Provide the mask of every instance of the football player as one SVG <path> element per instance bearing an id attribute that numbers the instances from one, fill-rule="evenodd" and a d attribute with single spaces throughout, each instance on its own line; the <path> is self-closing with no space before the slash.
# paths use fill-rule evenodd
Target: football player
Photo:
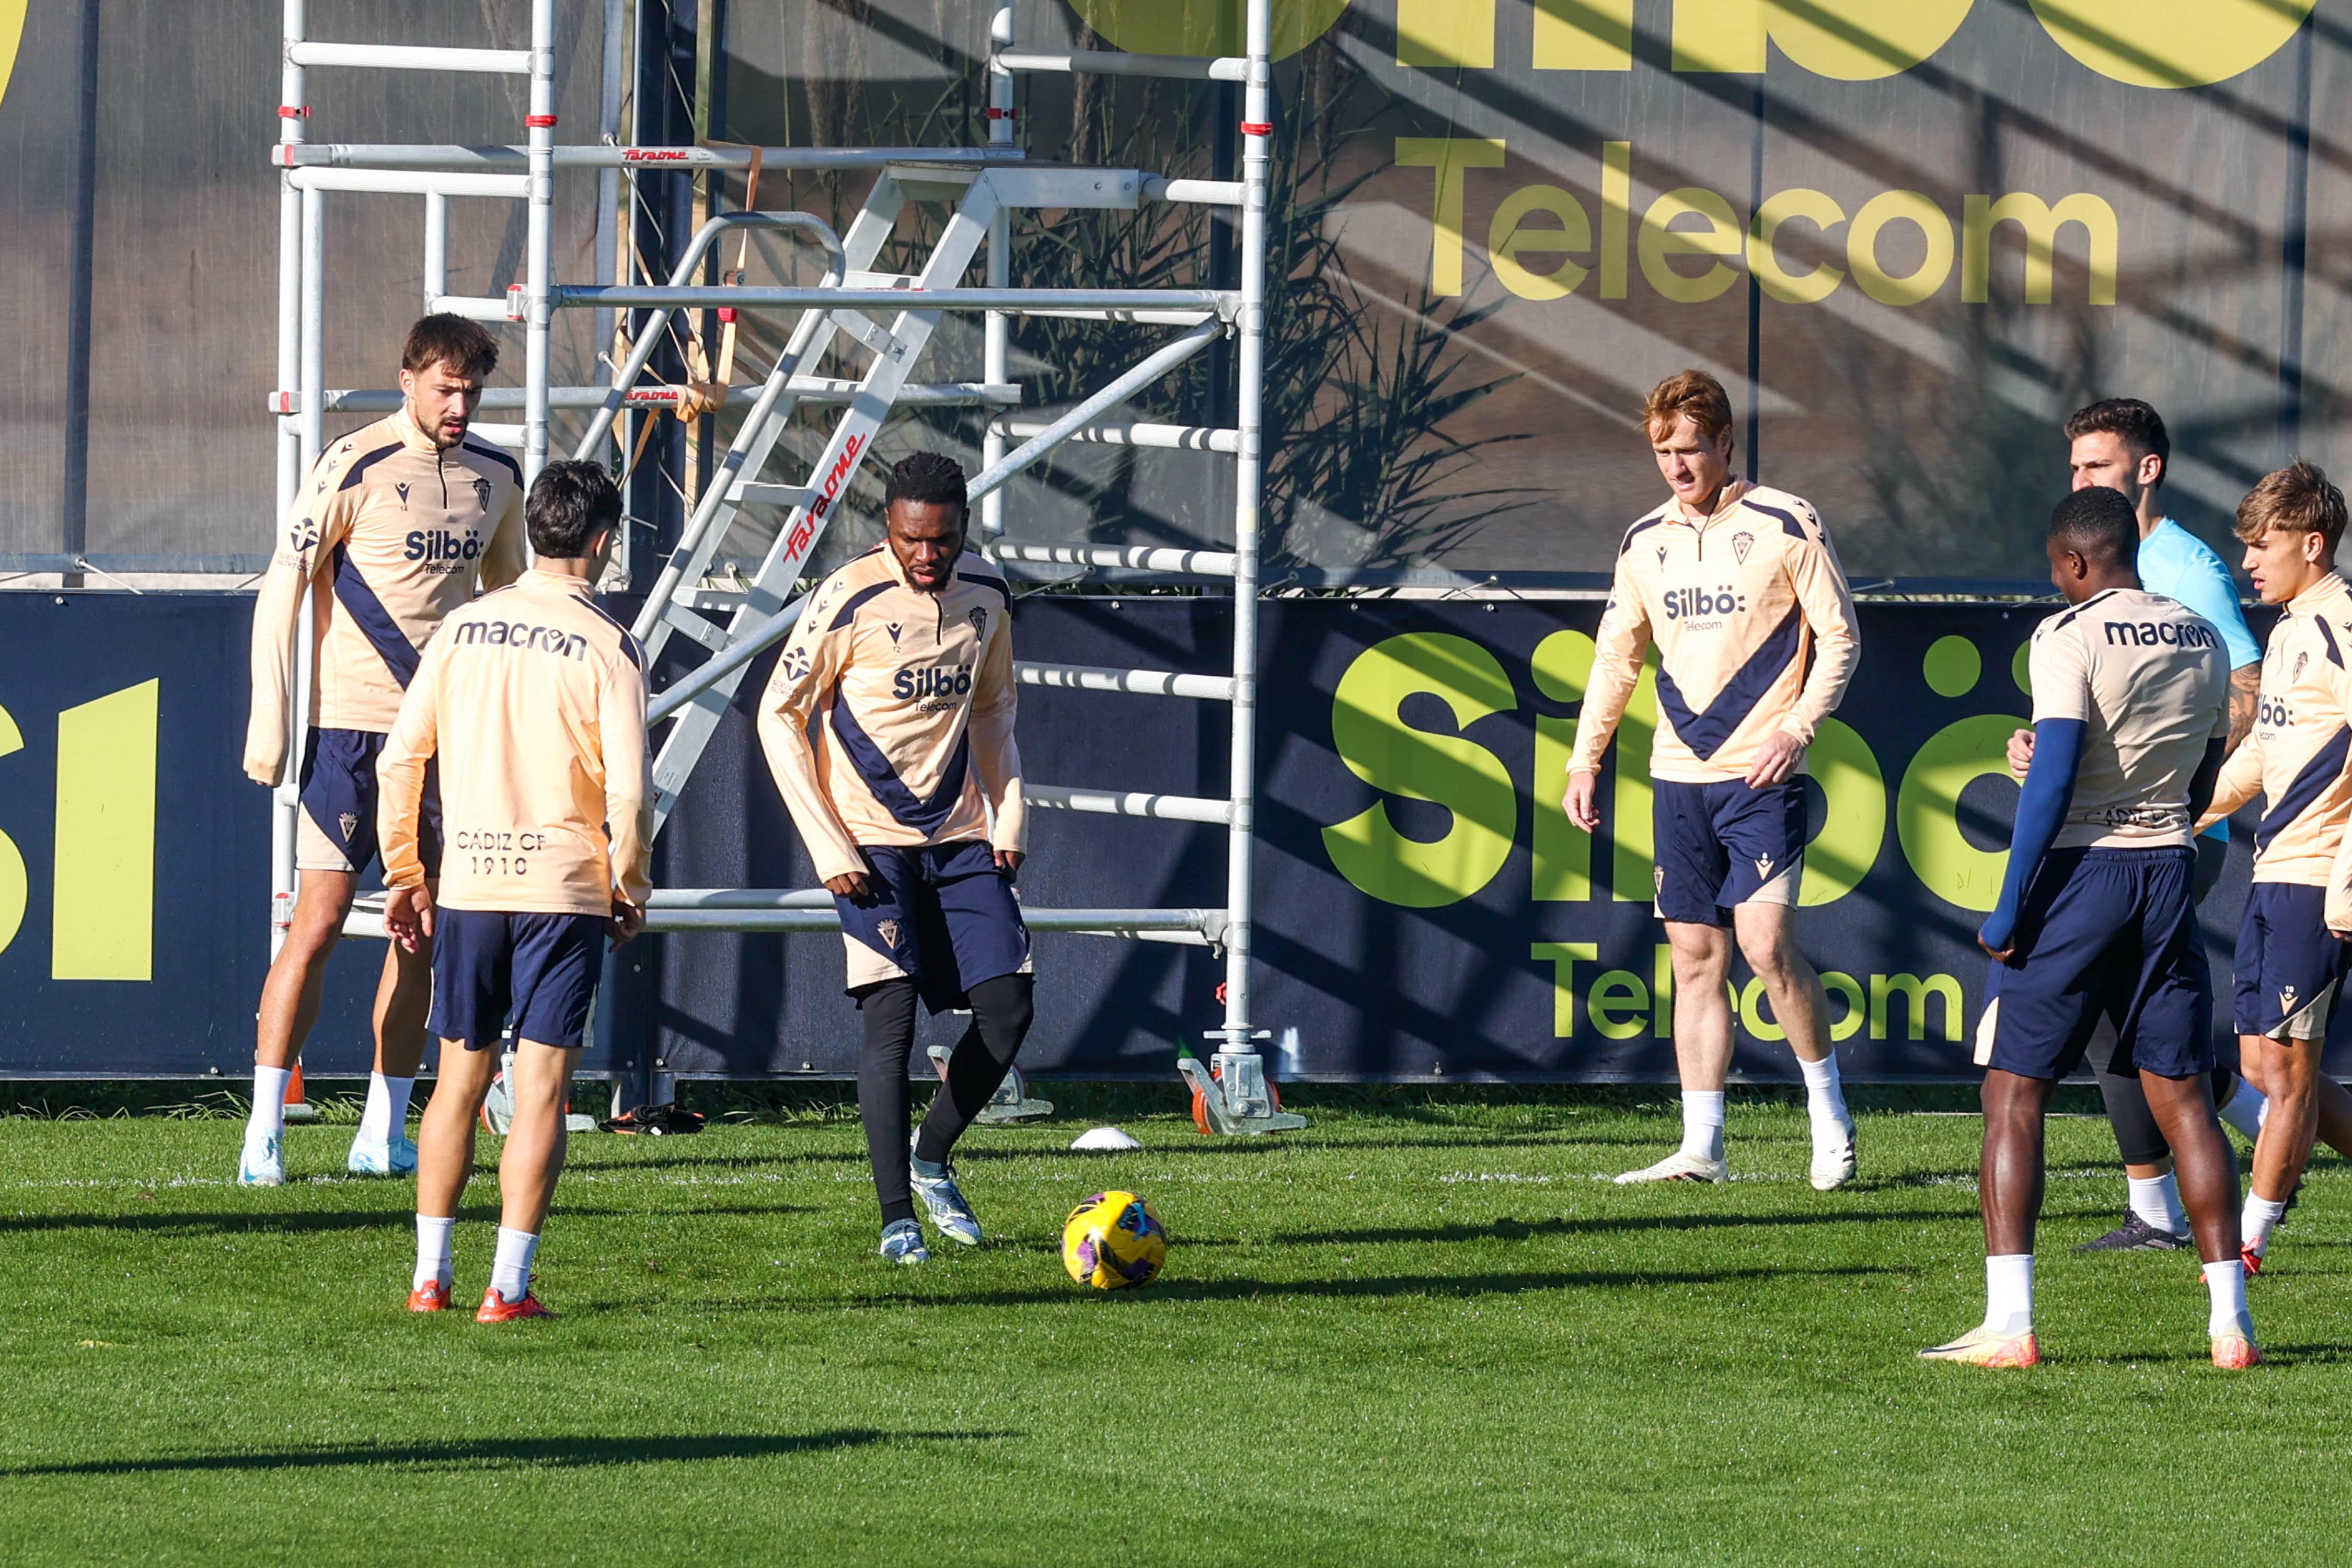
<path id="1" fill-rule="evenodd" d="M 1724 1180 L 1724 1086 L 1734 1046 L 1727 987 L 1734 943 L 1763 984 L 1805 1079 L 1811 1127 L 1811 1185 L 1832 1191 L 1855 1175 L 1854 1126 L 1843 1096 L 1822 981 L 1795 944 L 1794 923 L 1806 834 L 1802 762 L 1818 726 L 1836 707 L 1860 658 L 1854 611 L 1843 572 L 1819 518 L 1804 500 L 1732 479 L 1733 435 L 1729 398 L 1715 378 L 1694 369 L 1655 387 L 1643 410 L 1645 428 L 1672 499 L 1633 524 L 1623 539 L 1571 755 L 1565 812 L 1588 833 L 1600 827 L 1597 773 L 1640 675 L 1646 647 L 1658 648 L 1657 726 L 1649 763 L 1654 792 L 1655 908 L 1671 946 L 1675 989 L 1673 1029 L 1685 1121 L 1681 1148 L 1663 1161 L 1616 1178 L 1621 1183 Z"/>

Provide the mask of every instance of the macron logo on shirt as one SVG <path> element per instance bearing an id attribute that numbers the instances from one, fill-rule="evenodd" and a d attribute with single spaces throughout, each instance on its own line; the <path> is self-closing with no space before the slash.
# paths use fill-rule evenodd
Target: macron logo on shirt
<path id="1" fill-rule="evenodd" d="M 2216 648 L 2221 646 L 2219 637 L 2207 626 L 2193 624 L 2110 621 L 2102 623 L 2106 646 L 2146 647 L 2162 645 L 2198 648 Z"/>
<path id="2" fill-rule="evenodd" d="M 550 653 L 584 661 L 587 657 L 588 640 L 580 634 L 519 622 L 469 620 L 459 624 L 455 634 L 457 645 L 478 644 L 494 647 L 504 646 Z"/>

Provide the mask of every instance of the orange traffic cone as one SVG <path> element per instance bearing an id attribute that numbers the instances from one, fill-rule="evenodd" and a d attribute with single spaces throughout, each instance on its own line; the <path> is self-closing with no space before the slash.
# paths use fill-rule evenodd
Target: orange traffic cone
<path id="1" fill-rule="evenodd" d="M 316 1120 L 319 1112 L 305 1100 L 302 1071 L 299 1059 L 294 1066 L 285 1093 L 283 1118 L 289 1122 Z"/>

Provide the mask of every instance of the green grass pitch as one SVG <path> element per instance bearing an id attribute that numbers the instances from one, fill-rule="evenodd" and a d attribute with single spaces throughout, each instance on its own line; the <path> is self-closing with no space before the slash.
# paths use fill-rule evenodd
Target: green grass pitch
<path id="1" fill-rule="evenodd" d="M 275 1563 L 1402 1564 L 2327 1563 L 2352 1556 L 2352 1182 L 2324 1154 L 2252 1298 L 2271 1366 L 2232 1376 L 2205 1363 L 2203 1292 L 2183 1255 L 2074 1256 L 2123 1206 L 2111 1138 L 2095 1120 L 2054 1121 L 2039 1306 L 2046 1363 L 2021 1374 L 1917 1363 L 1912 1352 L 1970 1327 L 1982 1309 L 1973 1117 L 1864 1113 L 1863 1182 L 1827 1196 L 1806 1186 L 1803 1116 L 1787 1103 L 1733 1105 L 1729 1187 L 1616 1189 L 1605 1176 L 1658 1156 L 1675 1133 L 1668 1114 L 1591 1102 L 1365 1103 L 1331 1096 L 1306 1134 L 1213 1142 L 1175 1114 L 1127 1118 L 1141 1153 L 1089 1157 L 1066 1151 L 1082 1121 L 974 1132 L 961 1164 L 991 1244 L 912 1270 L 883 1265 L 855 1125 L 775 1118 L 684 1139 L 575 1138 L 539 1275 L 558 1321 L 493 1328 L 402 1310 L 412 1248 L 407 1184 L 341 1177 L 347 1127 L 292 1129 L 284 1191 L 231 1186 L 238 1129 L 224 1121 L 0 1121 L 0 1563 Z M 1174 1236 L 1168 1274 L 1145 1291 L 1098 1295 L 1070 1285 L 1054 1254 L 1065 1211 L 1106 1185 L 1146 1193 Z M 477 1301 L 487 1279 L 495 1194 L 486 1173 L 470 1188 L 457 1256 L 459 1298 Z"/>

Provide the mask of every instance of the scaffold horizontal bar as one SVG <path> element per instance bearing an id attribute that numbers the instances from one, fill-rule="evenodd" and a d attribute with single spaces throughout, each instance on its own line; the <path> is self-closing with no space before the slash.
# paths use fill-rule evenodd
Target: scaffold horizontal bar
<path id="1" fill-rule="evenodd" d="M 1238 556 L 1233 553 L 1159 547 L 1086 546 L 998 540 L 987 547 L 998 560 L 1054 564 L 1119 567 L 1206 576 L 1234 576 L 1238 569 Z"/>
<path id="2" fill-rule="evenodd" d="M 1229 701 L 1234 699 L 1235 684 L 1231 678 L 1142 669 L 1015 661 L 1016 680 L 1024 685 L 1169 696 Z"/>
<path id="3" fill-rule="evenodd" d="M 288 177 L 297 188 L 324 191 L 525 200 L 529 195 L 529 175 L 516 174 L 365 169 L 298 168 Z"/>
<path id="4" fill-rule="evenodd" d="M 648 900 L 648 910 L 725 910 L 807 909 L 834 910 L 834 896 L 823 888 L 804 889 L 654 889 Z"/>
<path id="5" fill-rule="evenodd" d="M 508 50 L 391 45 L 347 44 L 300 40 L 286 45 L 285 58 L 291 64 L 303 67 L 340 67 L 530 75 L 533 55 L 530 49 Z"/>
<path id="6" fill-rule="evenodd" d="M 1243 183 L 1171 178 L 1160 175 L 1145 175 L 1141 193 L 1147 199 L 1168 202 L 1238 206 L 1244 205 L 1244 188 Z"/>
<path id="7" fill-rule="evenodd" d="M 817 288 L 630 285 L 626 286 L 565 286 L 554 290 L 554 304 L 563 308 L 666 308 L 950 310 L 1039 313 L 1057 310 L 1187 310 L 1228 319 L 1238 305 L 1237 293 L 1206 289 L 1039 289 L 970 288 L 940 289 L 873 289 Z"/>
<path id="8" fill-rule="evenodd" d="M 1007 70 L 1237 81 L 1247 81 L 1247 58 L 1211 58 L 1130 53 L 1107 50 L 1081 50 L 1065 54 L 1005 49 L 993 56 L 993 62 Z"/>
<path id="9" fill-rule="evenodd" d="M 1019 405 L 1022 394 L 1018 384 L 961 382 L 914 384 L 902 387 L 894 401 L 899 405 Z M 325 409 L 336 413 L 391 413 L 402 407 L 404 395 L 396 389 L 330 389 L 325 395 Z M 792 396 L 811 404 L 844 404 L 853 400 L 860 384 L 854 380 L 794 376 L 787 385 Z M 600 408 L 611 393 L 605 387 L 555 387 L 550 389 L 549 406 L 556 411 Z M 625 407 L 672 407 L 682 395 L 681 389 L 667 386 L 633 387 L 623 396 Z M 494 387 L 485 390 L 479 407 L 484 410 L 519 410 L 527 406 L 524 387 Z M 299 394 L 278 390 L 267 395 L 266 407 L 270 414 L 288 415 L 299 412 Z"/>
<path id="10" fill-rule="evenodd" d="M 1033 932 L 1172 940 L 1211 942 L 1213 932 L 1221 932 L 1227 918 L 1222 910 L 1023 910 L 1023 921 Z M 824 906 L 667 908 L 657 900 L 648 909 L 646 930 L 654 932 L 827 932 L 840 930 L 840 919 L 829 895 Z M 345 928 L 345 935 L 382 935 L 381 915 L 366 915 L 356 910 Z"/>
<path id="11" fill-rule="evenodd" d="M 1240 432 L 1236 429 L 1143 423 L 1091 426 L 1071 433 L 1064 438 L 1070 442 L 1171 449 L 1188 449 L 1234 453 L 1239 450 Z M 1050 428 L 1052 421 L 1038 417 L 996 419 L 990 426 L 994 433 L 1015 438 L 1034 437 Z"/>
<path id="12" fill-rule="evenodd" d="M 511 299 L 503 297 L 436 296 L 430 306 L 434 311 L 453 314 L 475 321 L 521 321 L 520 295 Z"/>
<path id="13" fill-rule="evenodd" d="M 857 169 L 898 163 L 966 164 L 1018 163 L 1025 161 L 1022 149 L 1007 147 L 941 148 L 872 148 L 613 146 L 572 144 L 552 148 L 552 165 L 559 168 L 749 168 L 756 154 L 764 172 Z M 529 150 L 518 145 L 320 143 L 272 143 L 273 159 L 286 166 L 412 169 L 525 168 Z"/>
<path id="14" fill-rule="evenodd" d="M 1048 809 L 1066 809 L 1083 813 L 1147 817 L 1225 825 L 1231 821 L 1232 805 L 1226 800 L 1133 792 L 1106 791 L 1024 784 L 1024 798 L 1030 805 Z"/>
<path id="15" fill-rule="evenodd" d="M 0 552 L 0 574 L 38 574 L 88 572 L 101 574 L 252 576 L 267 571 L 271 558 L 268 553 L 74 553 Z"/>
<path id="16" fill-rule="evenodd" d="M 468 426 L 467 434 L 499 447 L 519 450 L 523 447 L 526 437 L 526 426 L 520 424 L 476 421 Z"/>
<path id="17" fill-rule="evenodd" d="M 773 615 L 747 630 L 732 644 L 654 697 L 647 706 L 646 721 L 649 725 L 669 718 L 700 693 L 717 684 L 736 668 L 748 663 L 766 648 L 787 636 L 797 622 L 805 603 L 804 594 Z"/>
<path id="18" fill-rule="evenodd" d="M 1214 313 L 1205 310 L 1175 310 L 1155 309 L 1137 310 L 1047 307 L 1025 310 L 1020 313 L 1041 318 L 1071 319 L 1156 325 L 1192 326 L 1214 319 Z"/>

